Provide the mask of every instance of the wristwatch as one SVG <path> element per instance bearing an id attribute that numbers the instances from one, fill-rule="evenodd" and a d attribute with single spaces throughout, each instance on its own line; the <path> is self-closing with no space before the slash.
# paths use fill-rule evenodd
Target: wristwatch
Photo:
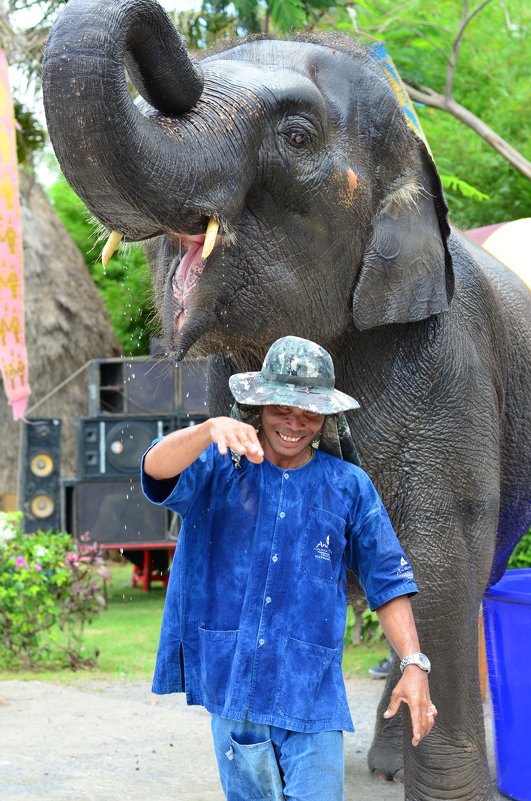
<path id="1" fill-rule="evenodd" d="M 427 673 L 429 673 L 431 669 L 431 665 L 430 661 L 427 656 L 422 653 L 414 653 L 404 657 L 400 662 L 400 670 L 403 672 L 406 666 L 413 664 L 417 666 L 422 670 Z"/>

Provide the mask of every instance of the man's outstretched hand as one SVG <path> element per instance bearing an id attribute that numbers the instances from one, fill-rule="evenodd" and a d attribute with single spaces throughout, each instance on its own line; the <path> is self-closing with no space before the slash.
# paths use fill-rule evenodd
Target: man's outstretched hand
<path id="1" fill-rule="evenodd" d="M 221 455 L 225 455 L 229 449 L 240 455 L 245 455 L 248 460 L 256 464 L 263 462 L 264 454 L 262 447 L 258 439 L 256 431 L 253 426 L 228 417 L 218 417 L 209 419 L 211 441 L 216 444 Z"/>

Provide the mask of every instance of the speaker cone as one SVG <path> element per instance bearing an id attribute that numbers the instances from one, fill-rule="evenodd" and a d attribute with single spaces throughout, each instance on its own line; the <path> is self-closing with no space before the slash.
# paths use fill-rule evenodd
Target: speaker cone
<path id="1" fill-rule="evenodd" d="M 54 501 L 49 496 L 41 494 L 36 496 L 31 500 L 30 507 L 32 514 L 37 518 L 41 519 L 49 517 L 54 512 L 55 506 Z"/>
<path id="2" fill-rule="evenodd" d="M 41 478 L 49 476 L 52 472 L 54 468 L 54 460 L 46 453 L 37 453 L 31 460 L 30 465 L 30 469 L 33 474 L 34 475 Z"/>
<path id="3" fill-rule="evenodd" d="M 109 465 L 117 471 L 130 473 L 135 472 L 139 469 L 141 458 L 154 438 L 152 428 L 139 421 L 122 422 L 111 427 L 106 435 L 107 458 Z"/>

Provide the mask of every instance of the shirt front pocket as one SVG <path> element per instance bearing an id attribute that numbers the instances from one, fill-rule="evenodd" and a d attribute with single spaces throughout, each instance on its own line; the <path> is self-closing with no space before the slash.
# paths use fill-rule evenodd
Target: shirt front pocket
<path id="1" fill-rule="evenodd" d="M 302 543 L 301 560 L 302 571 L 310 577 L 336 583 L 339 577 L 339 572 L 346 543 L 345 534 L 346 523 L 344 519 L 326 510 L 311 506 L 308 513 L 307 523 Z"/>
<path id="2" fill-rule="evenodd" d="M 280 671 L 276 702 L 277 713 L 285 717 L 307 722 L 330 719 L 336 714 L 341 696 L 341 669 L 338 659 L 338 650 L 288 637 Z"/>
<path id="3" fill-rule="evenodd" d="M 230 685 L 232 667 L 238 638 L 238 630 L 223 631 L 219 630 L 209 630 L 200 625 L 199 630 L 199 651 L 201 684 L 206 701 L 217 706 L 224 705 L 225 701 L 226 690 Z"/>

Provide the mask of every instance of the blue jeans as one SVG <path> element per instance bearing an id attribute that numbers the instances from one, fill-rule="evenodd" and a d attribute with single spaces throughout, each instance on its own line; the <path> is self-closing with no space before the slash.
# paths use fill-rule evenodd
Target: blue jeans
<path id="1" fill-rule="evenodd" d="M 212 714 L 211 724 L 215 750 L 221 782 L 227 801 L 344 801 L 344 771 L 343 736 L 341 731 L 327 731 L 312 733 L 295 732 L 272 726 L 245 721 L 233 721 Z"/>

